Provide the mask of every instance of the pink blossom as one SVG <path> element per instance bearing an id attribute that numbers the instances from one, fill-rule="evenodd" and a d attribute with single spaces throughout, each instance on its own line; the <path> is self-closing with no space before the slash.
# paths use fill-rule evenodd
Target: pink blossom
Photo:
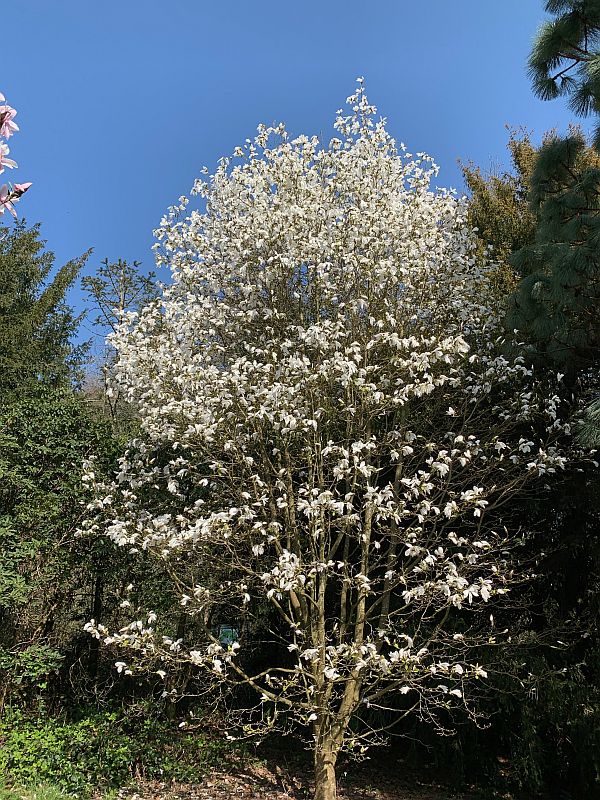
<path id="1" fill-rule="evenodd" d="M 10 151 L 8 146 L 5 144 L 0 142 L 0 173 L 2 173 L 6 167 L 13 169 L 17 166 L 16 162 L 12 159 L 6 157 Z"/>
<path id="2" fill-rule="evenodd" d="M 12 215 L 16 218 L 17 216 L 15 209 L 11 202 L 12 197 L 12 193 L 9 189 L 8 185 L 5 184 L 0 187 L 0 215 L 3 214 L 5 209 L 8 209 Z"/>
<path id="3" fill-rule="evenodd" d="M 30 181 L 25 183 L 15 183 L 13 187 L 13 193 L 16 199 L 20 197 L 29 189 L 32 184 Z"/>
<path id="4" fill-rule="evenodd" d="M 14 132 L 19 130 L 18 125 L 13 120 L 17 113 L 16 110 L 8 105 L 2 105 L 0 108 L 0 135 L 8 139 Z"/>
<path id="5" fill-rule="evenodd" d="M 16 219 L 17 215 L 13 203 L 21 197 L 31 186 L 30 182 L 24 183 L 6 184 L 0 185 L 0 215 L 2 215 L 7 208 Z M 0 92 L 0 136 L 8 139 L 14 132 L 19 130 L 18 125 L 13 121 L 17 113 L 15 109 L 5 103 L 5 96 Z M 13 168 L 17 167 L 17 163 L 12 159 L 8 157 L 10 150 L 5 142 L 0 141 L 0 174 L 7 168 Z"/>
<path id="6" fill-rule="evenodd" d="M 32 185 L 30 181 L 26 183 L 16 184 L 11 188 L 10 184 L 5 184 L 0 187 L 0 214 L 1 216 L 6 208 L 16 219 L 17 215 L 13 202 L 19 199 L 28 189 Z"/>

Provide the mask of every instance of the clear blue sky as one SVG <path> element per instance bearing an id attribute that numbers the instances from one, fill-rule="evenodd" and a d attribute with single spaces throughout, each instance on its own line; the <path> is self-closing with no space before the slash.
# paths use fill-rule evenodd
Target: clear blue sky
<path id="1" fill-rule="evenodd" d="M 463 190 L 457 159 L 472 160 L 484 167 L 506 163 L 506 124 L 527 126 L 537 136 L 550 127 L 565 128 L 571 117 L 562 101 L 543 103 L 533 98 L 524 67 L 533 37 L 544 16 L 542 0 L 433 0 L 418 2 L 403 0 L 349 0 L 345 2 L 265 0 L 259 2 L 216 0 L 13 0 L 3 5 L 0 89 L 17 109 L 21 132 L 10 140 L 11 154 L 20 164 L 13 179 L 35 184 L 18 208 L 29 222 L 41 221 L 43 234 L 60 264 L 93 246 L 94 252 L 86 271 L 92 273 L 103 257 L 141 260 L 147 269 L 152 268 L 152 233 L 167 206 L 188 191 L 201 166 L 215 167 L 217 159 L 253 134 L 259 122 L 285 121 L 292 132 L 330 134 L 334 114 L 354 87 L 356 77 L 364 74 L 369 98 L 388 119 L 390 131 L 412 151 L 430 152 L 441 166 L 439 184 Z M 81 309 L 82 296 L 75 290 L 70 300 Z"/>

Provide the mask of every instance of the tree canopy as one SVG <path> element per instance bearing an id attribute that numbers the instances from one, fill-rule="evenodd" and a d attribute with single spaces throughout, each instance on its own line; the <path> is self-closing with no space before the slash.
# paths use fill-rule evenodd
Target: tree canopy
<path id="1" fill-rule="evenodd" d="M 527 131 L 511 130 L 507 147 L 510 155 L 510 169 L 499 172 L 486 173 L 477 165 L 470 163 L 462 165 L 462 172 L 469 194 L 468 221 L 475 228 L 482 244 L 481 255 L 501 264 L 507 263 L 514 252 L 531 243 L 534 239 L 537 216 L 527 203 L 531 179 L 538 150 Z"/>
<path id="2" fill-rule="evenodd" d="M 27 229 L 24 224 L 17 224 L 10 228 L 0 228 L 0 395 L 6 397 L 18 391 L 28 391 L 40 384 L 56 386 L 65 385 L 78 377 L 78 369 L 84 360 L 85 346 L 73 345 L 72 338 L 77 327 L 77 318 L 65 301 L 66 292 L 73 284 L 88 254 L 67 263 L 53 274 L 54 258 L 52 253 L 44 250 L 44 244 L 39 235 L 39 225 Z"/>
<path id="3" fill-rule="evenodd" d="M 538 154 L 531 178 L 529 198 L 530 208 L 537 216 L 535 241 L 515 253 L 512 262 L 523 279 L 515 295 L 507 321 L 527 337 L 536 355 L 564 369 L 573 380 L 579 369 L 592 366 L 598 359 L 599 336 L 598 307 L 600 281 L 597 255 L 600 230 L 598 220 L 600 181 L 600 163 L 597 152 L 600 147 L 600 126 L 594 136 L 595 152 L 587 146 L 581 131 L 573 129 L 567 137 L 551 136 L 545 141 Z M 535 93 L 544 100 L 568 95 L 571 108 L 579 117 L 600 113 L 600 3 L 596 0 L 549 0 L 544 7 L 555 17 L 541 26 L 529 58 L 529 70 Z"/>
<path id="4" fill-rule="evenodd" d="M 545 100 L 568 96 L 570 107 L 577 116 L 600 114 L 600 3 L 596 0 L 547 0 L 544 7 L 548 13 L 555 15 L 555 19 L 546 21 L 540 28 L 529 58 L 529 72 L 535 94 Z M 595 148 L 600 148 L 600 126 L 596 130 L 594 141 Z"/>
<path id="5" fill-rule="evenodd" d="M 118 666 L 125 673 L 148 667 L 166 679 L 178 664 L 195 667 L 204 680 L 242 684 L 254 690 L 262 710 L 251 720 L 305 726 L 315 754 L 316 798 L 335 797 L 335 766 L 341 751 L 352 752 L 377 739 L 370 714 L 379 707 L 393 708 L 399 717 L 414 710 L 443 727 L 439 713 L 468 702 L 469 686 L 487 677 L 477 655 L 490 638 L 489 608 L 502 600 L 511 582 L 509 503 L 528 485 L 565 467 L 561 439 L 568 434 L 559 385 L 539 380 L 521 358 L 507 359 L 501 351 L 502 313 L 490 288 L 491 272 L 478 257 L 465 203 L 428 186 L 437 169 L 427 156 L 412 157 L 396 147 L 360 85 L 335 123 L 337 135 L 325 146 L 315 137 L 289 138 L 284 127 L 260 127 L 255 139 L 223 161 L 213 178 L 198 180 L 193 192 L 206 202 L 206 211 L 183 216 L 185 201 L 166 218 L 158 234 L 174 279 L 161 298 L 125 320 L 114 335 L 116 384 L 140 414 L 141 433 L 123 455 L 114 482 L 105 484 L 91 465 L 87 479 L 94 491 L 87 530 L 105 534 L 126 551 L 148 552 L 162 566 L 188 622 L 182 629 L 173 613 L 152 608 L 114 633 L 96 619 L 87 626 L 93 635 L 132 650 Z M 257 624 L 266 606 L 273 616 L 266 664 L 252 663 Z M 223 641 L 218 627 L 227 621 L 240 635 Z"/>

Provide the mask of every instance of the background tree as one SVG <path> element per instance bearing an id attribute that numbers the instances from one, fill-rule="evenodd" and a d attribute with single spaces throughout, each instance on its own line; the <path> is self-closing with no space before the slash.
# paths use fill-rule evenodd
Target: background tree
<path id="1" fill-rule="evenodd" d="M 572 129 L 568 137 L 551 136 L 540 149 L 531 176 L 529 199 L 531 211 L 537 216 L 535 241 L 516 252 L 512 261 L 522 279 L 512 301 L 507 322 L 527 338 L 535 355 L 556 365 L 573 381 L 579 369 L 591 367 L 598 359 L 599 336 L 598 305 L 600 286 L 597 252 L 599 239 L 598 196 L 600 185 L 600 129 L 594 139 L 595 151 L 588 147 L 580 131 Z M 544 6 L 555 18 L 544 23 L 541 27 L 529 58 L 529 68 L 534 90 L 543 100 L 565 95 L 569 97 L 570 106 L 577 115 L 597 114 L 600 110 L 600 54 L 598 47 L 600 28 L 600 4 L 595 0 L 549 0 Z"/>
<path id="2" fill-rule="evenodd" d="M 462 764 L 465 776 L 483 769 L 497 771 L 496 753 L 501 755 L 509 765 L 507 789 L 511 782 L 530 794 L 547 791 L 547 786 L 558 786 L 573 797 L 596 791 L 600 771 L 596 740 L 600 710 L 597 664 L 598 640 L 598 583 L 600 575 L 599 520 L 597 470 L 591 465 L 514 509 L 530 532 L 524 550 L 537 564 L 538 579 L 529 587 L 527 601 L 509 620 L 514 632 L 512 653 L 504 651 L 505 665 L 512 664 L 513 677 L 508 676 L 499 693 L 494 690 L 484 704 L 496 720 L 492 729 L 474 735 L 465 728 L 448 748 L 447 764 Z M 539 149 L 526 134 L 512 134 L 510 145 L 522 143 L 521 157 L 512 159 L 513 171 L 489 175 L 471 164 L 463 170 L 470 193 L 468 218 L 477 227 L 481 251 L 492 245 L 491 257 L 511 262 L 516 251 L 526 256 L 539 247 L 536 240 L 539 218 L 539 208 L 528 204 Z M 539 369 L 565 369 L 564 360 L 550 359 L 546 350 L 548 343 L 537 328 L 537 339 L 519 313 L 518 303 L 527 306 L 528 283 L 517 286 L 518 272 L 508 264 L 498 272 L 509 279 L 497 285 L 509 310 L 508 328 L 516 326 L 526 335 L 528 358 L 534 357 Z M 569 365 L 572 381 L 578 376 L 579 383 L 571 386 L 585 400 L 595 371 L 582 369 L 594 362 L 581 357 Z M 594 405 L 579 437 L 588 446 L 596 446 L 600 439 Z M 595 150 L 587 146 L 580 153 L 582 173 L 598 162 Z M 557 257 L 553 275 L 543 263 L 538 265 L 548 285 L 560 279 L 560 262 Z M 547 300 L 531 319 L 532 326 L 538 317 L 556 313 L 556 305 Z M 542 149 L 557 140 L 555 131 L 543 136 Z M 525 275 L 531 266 L 525 257 L 519 264 Z M 581 130 L 572 127 L 571 135 L 582 142 Z M 496 784 L 507 780 L 497 773 Z M 481 756 L 495 754 L 490 762 Z"/>
<path id="3" fill-rule="evenodd" d="M 600 3 L 596 0 L 546 0 L 545 10 L 556 17 L 543 23 L 536 38 L 529 59 L 529 71 L 535 94 L 543 100 L 553 99 L 562 96 L 568 96 L 570 107 L 577 116 L 600 114 L 600 54 L 598 47 L 600 40 Z M 593 145 L 600 150 L 600 128 L 596 128 Z"/>
<path id="4" fill-rule="evenodd" d="M 505 266 L 514 252 L 533 242 L 537 219 L 535 212 L 529 207 L 528 198 L 532 174 L 538 150 L 527 131 L 510 129 L 507 147 L 510 155 L 510 169 L 499 172 L 485 172 L 472 162 L 462 166 L 462 172 L 469 195 L 468 222 L 476 229 L 480 245 L 479 250 L 482 258 L 486 257 Z"/>
<path id="5" fill-rule="evenodd" d="M 38 225 L 28 228 L 21 223 L 0 230 L 0 483 L 0 668 L 2 689 L 0 704 L 29 703 L 40 690 L 44 696 L 53 685 L 53 701 L 60 704 L 61 684 L 55 676 L 91 649 L 81 645 L 81 624 L 88 612 L 100 603 L 97 551 L 74 541 L 73 534 L 82 510 L 83 486 L 81 482 L 82 461 L 94 453 L 103 465 L 109 461 L 114 441 L 106 425 L 93 418 L 83 399 L 74 392 L 81 379 L 88 346 L 73 343 L 80 320 L 64 299 L 87 257 L 87 253 L 53 272 L 54 258 L 40 239 Z"/>
<path id="6" fill-rule="evenodd" d="M 60 707 L 66 694 L 66 673 L 79 659 L 93 672 L 89 644 L 82 642 L 82 625 L 88 615 L 103 610 L 103 589 L 111 564 L 107 548 L 76 540 L 73 533 L 83 512 L 84 489 L 81 479 L 83 461 L 94 454 L 99 465 L 109 466 L 116 444 L 107 425 L 93 418 L 85 403 L 70 390 L 40 386 L 37 391 L 2 406 L 0 413 L 0 679 L 0 710 L 5 703 L 28 705 L 38 696 L 48 697 L 51 706 Z"/>
<path id="7" fill-rule="evenodd" d="M 159 232 L 174 279 L 161 298 L 121 325 L 112 339 L 118 353 L 114 374 L 123 393 L 139 410 L 142 436 L 130 443 L 113 484 L 105 485 L 89 472 L 95 495 L 87 528 L 156 558 L 189 620 L 184 631 L 174 630 L 172 615 L 136 608 L 137 619 L 112 635 L 96 619 L 87 627 L 97 638 L 132 649 L 131 659 L 116 666 L 127 673 L 144 663 L 164 678 L 179 665 L 196 666 L 208 679 L 249 686 L 262 701 L 262 721 L 307 726 L 315 761 L 316 798 L 333 799 L 338 755 L 377 740 L 370 709 L 386 706 L 400 716 L 414 712 L 441 725 L 453 703 L 463 703 L 470 684 L 487 677 L 477 653 L 490 642 L 489 603 L 501 602 L 511 581 L 506 530 L 514 524 L 508 507 L 526 486 L 566 465 L 557 441 L 564 435 L 559 388 L 538 382 L 521 358 L 510 360 L 500 352 L 502 317 L 491 297 L 487 272 L 478 261 L 464 205 L 447 194 L 429 192 L 432 162 L 399 154 L 360 86 L 348 100 L 352 112 L 335 120 L 339 137 L 323 148 L 317 138 L 289 140 L 284 127 L 262 128 L 253 143 L 234 151 L 240 165 L 225 159 L 209 183 L 198 181 L 194 192 L 206 200 L 206 212 L 179 219 L 176 209 Z M 257 670 L 244 653 L 253 650 L 252 627 L 267 603 L 275 616 L 267 663 Z M 233 616 L 240 641 L 222 641 L 218 628 Z"/>
<path id="8" fill-rule="evenodd" d="M 142 274 L 140 262 L 135 261 L 130 265 L 126 260 L 118 259 L 117 263 L 105 259 L 95 274 L 82 278 L 82 285 L 97 315 L 92 321 L 101 333 L 103 340 L 107 332 L 115 332 L 128 314 L 137 312 L 157 297 L 158 289 L 154 272 Z M 105 340 L 102 356 L 102 363 L 100 368 L 102 383 L 100 391 L 93 391 L 89 375 L 87 385 L 87 397 L 93 400 L 100 412 L 105 414 L 111 419 L 115 432 L 121 432 L 132 425 L 134 420 L 130 408 L 121 401 L 118 392 L 114 392 L 109 379 L 115 356 L 114 348 Z"/>
<path id="9" fill-rule="evenodd" d="M 141 262 L 135 261 L 131 265 L 125 260 L 119 259 L 116 263 L 104 258 L 96 274 L 82 278 L 82 284 L 99 315 L 94 320 L 95 324 L 114 333 L 125 319 L 126 314 L 138 311 L 157 297 L 158 290 L 155 273 L 151 272 L 145 275 L 141 271 Z"/>
<path id="10" fill-rule="evenodd" d="M 0 228 L 0 397 L 4 399 L 35 388 L 39 383 L 49 386 L 64 386 L 79 380 L 87 348 L 86 344 L 74 345 L 72 339 L 78 324 L 78 318 L 65 302 L 65 294 L 73 284 L 88 254 L 67 263 L 52 276 L 54 257 L 52 253 L 44 250 L 44 242 L 39 239 L 39 225 L 28 228 L 21 224 L 10 229 Z"/>
<path id="11" fill-rule="evenodd" d="M 597 311 L 600 298 L 600 260 L 597 255 L 600 239 L 600 157 L 586 145 L 583 135 L 574 130 L 569 137 L 563 139 L 553 136 L 541 147 L 532 173 L 529 197 L 530 208 L 538 216 L 534 242 L 517 251 L 510 260 L 522 279 L 510 302 L 507 323 L 524 334 L 536 359 L 555 364 L 573 380 L 580 369 L 596 364 L 600 353 L 600 318 Z"/>

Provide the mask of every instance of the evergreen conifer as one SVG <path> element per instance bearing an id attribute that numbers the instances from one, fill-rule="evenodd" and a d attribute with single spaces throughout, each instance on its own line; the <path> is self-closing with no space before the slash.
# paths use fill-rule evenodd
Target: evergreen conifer
<path id="1" fill-rule="evenodd" d="M 510 301 L 507 324 L 522 333 L 532 346 L 535 355 L 574 378 L 580 369 L 594 365 L 600 356 L 600 318 L 597 311 L 600 293 L 600 127 L 597 127 L 591 149 L 580 130 L 572 127 L 567 137 L 549 136 L 540 149 L 531 176 L 529 198 L 531 212 L 537 216 L 535 240 L 518 250 L 510 260 L 522 280 Z M 544 9 L 555 17 L 542 25 L 529 58 L 529 70 L 535 92 L 542 100 L 568 95 L 571 109 L 580 116 L 600 113 L 600 0 L 548 0 Z"/>
<path id="2" fill-rule="evenodd" d="M 44 242 L 39 239 L 39 225 L 27 228 L 22 223 L 9 228 L 0 228 L 0 398 L 5 399 L 29 391 L 41 383 L 48 386 L 62 386 L 76 380 L 85 355 L 86 345 L 73 346 L 71 339 L 78 325 L 78 318 L 65 302 L 65 294 L 73 284 L 88 254 L 69 261 L 50 278 L 54 263 L 54 254 L 44 250 Z"/>

